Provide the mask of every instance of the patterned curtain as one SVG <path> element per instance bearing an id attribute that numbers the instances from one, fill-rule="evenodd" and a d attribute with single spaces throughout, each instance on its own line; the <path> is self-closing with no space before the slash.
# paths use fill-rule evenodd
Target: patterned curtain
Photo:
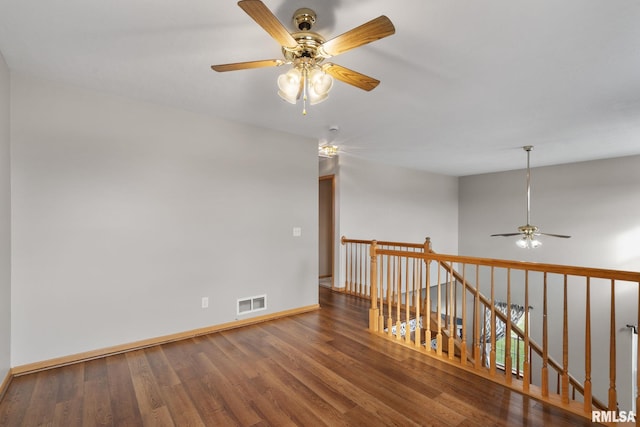
<path id="1" fill-rule="evenodd" d="M 506 315 L 510 315 L 512 325 L 517 324 L 522 318 L 525 312 L 525 307 L 515 304 L 511 304 L 510 310 L 508 310 L 508 305 L 504 302 L 496 302 L 495 304 L 496 310 L 501 312 Z M 491 349 L 491 334 L 492 330 L 491 323 L 491 310 L 487 308 L 485 310 L 483 334 L 481 340 L 486 344 L 486 352 L 489 353 Z M 496 316 L 496 341 L 502 339 L 506 333 L 506 323 L 501 320 Z"/>

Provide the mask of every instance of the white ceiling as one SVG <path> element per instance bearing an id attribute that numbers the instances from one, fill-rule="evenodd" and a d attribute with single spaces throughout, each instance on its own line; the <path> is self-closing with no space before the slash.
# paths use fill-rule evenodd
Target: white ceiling
<path id="1" fill-rule="evenodd" d="M 535 145 L 531 166 L 640 154 L 640 2 L 636 0 L 303 0 L 263 0 L 289 29 L 293 11 L 301 6 L 315 9 L 319 19 L 314 29 L 329 39 L 384 13 L 393 21 L 397 34 L 335 57 L 331 61 L 381 80 L 379 87 L 369 93 L 337 81 L 327 102 L 311 107 L 307 116 L 301 114 L 302 107 L 285 103 L 276 95 L 276 79 L 284 68 L 268 68 L 221 73 L 211 71 L 212 64 L 281 58 L 280 46 L 231 0 L 99 0 L 1 0 L 0 5 L 0 49 L 11 70 L 107 92 L 324 140 L 333 140 L 346 154 L 452 175 L 467 175 L 525 167 L 524 145 Z M 338 132 L 329 132 L 329 126 L 339 126 Z"/>

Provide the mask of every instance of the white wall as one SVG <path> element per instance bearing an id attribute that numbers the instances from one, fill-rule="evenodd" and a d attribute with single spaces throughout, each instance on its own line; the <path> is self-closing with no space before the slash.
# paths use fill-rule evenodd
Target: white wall
<path id="1" fill-rule="evenodd" d="M 465 177 L 460 177 L 460 253 L 467 255 L 480 255 L 516 259 L 638 271 L 640 267 L 640 220 L 637 214 L 640 207 L 640 156 L 627 157 L 531 169 L 531 201 L 532 207 L 531 222 L 547 232 L 573 235 L 569 240 L 541 237 L 544 245 L 537 250 L 529 251 L 518 249 L 514 243 L 515 239 L 491 238 L 489 234 L 517 231 L 517 227 L 526 223 L 526 189 L 525 170 L 521 170 Z"/>
<path id="2" fill-rule="evenodd" d="M 572 235 L 569 240 L 541 236 L 544 245 L 534 250 L 519 249 L 514 245 L 516 238 L 489 237 L 490 234 L 517 231 L 517 227 L 526 223 L 526 171 L 522 170 L 465 177 L 460 177 L 460 220 L 459 224 L 460 254 L 465 255 L 636 271 L 640 271 L 640 175 L 640 156 L 628 157 L 532 169 L 531 222 L 546 232 Z M 617 377 L 620 409 L 631 410 L 630 377 L 621 370 L 630 367 L 630 334 L 625 324 L 637 324 L 637 285 L 621 289 L 616 301 L 617 314 L 616 318 L 619 371 Z M 601 283 L 592 287 L 593 345 L 594 358 L 602 363 L 593 366 L 594 381 L 598 381 L 595 392 L 606 401 L 608 382 L 608 368 L 609 288 Z M 573 315 L 570 304 L 570 371 L 582 381 L 584 374 L 584 317 Z M 585 298 L 582 284 L 569 287 L 569 301 L 576 307 L 583 306 Z M 550 316 L 550 342 L 559 342 L 562 330 L 561 319 Z M 561 310 L 562 286 L 550 286 L 550 303 Z M 533 294 L 532 319 L 541 318 L 542 307 L 541 294 Z M 555 360 L 563 360 L 557 354 Z"/>
<path id="3" fill-rule="evenodd" d="M 10 368 L 11 314 L 11 255 L 10 251 L 11 239 L 11 214 L 10 191 L 10 81 L 9 70 L 0 51 L 0 383 L 4 380 Z"/>
<path id="4" fill-rule="evenodd" d="M 317 142 L 203 116 L 52 83 L 18 74 L 11 77 L 12 97 L 13 261 L 12 362 L 15 366 L 236 320 L 236 299 L 267 293 L 268 309 L 259 315 L 317 304 L 318 217 Z M 293 238 L 292 227 L 302 227 L 302 237 Z M 202 296 L 209 296 L 209 309 L 201 309 Z"/>
<path id="5" fill-rule="evenodd" d="M 370 239 L 420 243 L 430 236 L 434 251 L 441 253 L 456 254 L 458 250 L 458 179 L 454 177 L 370 162 L 348 156 L 340 156 L 337 181 L 340 212 L 336 235 L 354 239 Z M 344 267 L 342 272 L 336 286 L 344 286 Z M 339 256 L 337 265 L 344 262 L 344 256 Z M 339 249 L 344 250 L 342 244 Z"/>

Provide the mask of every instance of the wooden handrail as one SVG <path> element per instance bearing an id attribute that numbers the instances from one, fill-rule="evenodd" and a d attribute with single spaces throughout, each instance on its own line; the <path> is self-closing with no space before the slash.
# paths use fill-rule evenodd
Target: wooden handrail
<path id="1" fill-rule="evenodd" d="M 488 264 L 496 267 L 561 274 L 586 277 L 617 280 L 633 282 L 640 282 L 640 272 L 617 270 L 575 266 L 509 260 L 455 255 L 447 255 L 439 254 L 431 250 L 429 253 L 431 254 L 430 258 L 437 261 L 450 260 L 457 263 L 466 264 Z M 383 241 L 376 241 L 378 246 L 392 246 L 423 249 L 425 244 Z M 342 237 L 341 244 L 352 243 L 371 244 L 373 240 L 367 240 L 349 239 Z M 406 255 L 405 251 L 394 250 L 394 255 Z"/>
<path id="2" fill-rule="evenodd" d="M 631 271 L 615 270 L 575 266 L 518 261 L 505 260 L 488 258 L 437 254 L 431 250 L 429 258 L 439 261 L 452 261 L 456 263 L 482 265 L 489 265 L 502 268 L 510 268 L 519 270 L 543 272 L 574 276 L 597 278 L 640 283 L 640 273 Z"/>
<path id="3" fill-rule="evenodd" d="M 380 241 L 376 240 L 377 246 L 389 246 L 404 247 L 420 249 L 424 249 L 424 244 L 414 243 L 395 242 L 389 241 Z M 347 239 L 344 235 L 341 239 L 341 242 L 343 245 L 347 243 L 370 244 L 374 241 L 373 240 L 351 239 Z"/>

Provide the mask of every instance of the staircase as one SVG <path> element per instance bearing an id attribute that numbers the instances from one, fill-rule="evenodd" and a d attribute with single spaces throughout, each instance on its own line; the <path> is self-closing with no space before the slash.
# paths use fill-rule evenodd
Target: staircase
<path id="1" fill-rule="evenodd" d="M 629 289 L 633 290 L 635 298 L 633 318 L 638 319 L 640 273 L 435 254 L 428 239 L 423 243 L 379 242 L 372 240 L 355 240 L 343 238 L 345 275 L 344 292 L 371 300 L 368 329 L 400 344 L 411 347 L 429 356 L 438 358 L 530 396 L 590 418 L 592 410 L 618 411 L 631 409 L 619 406 L 619 398 L 632 399 L 625 386 L 620 396 L 617 383 L 628 380 L 631 374 L 630 366 L 617 366 L 617 352 L 616 337 L 621 325 L 616 326 L 616 301 L 629 297 Z M 524 358 L 521 370 L 511 358 L 511 340 L 506 338 L 504 363 L 496 363 L 496 333 L 498 322 L 504 323 L 507 337 L 516 335 L 524 347 Z M 499 300 L 510 306 L 515 303 L 527 308 L 536 303 L 530 316 L 525 316 L 524 328 L 517 327 L 509 317 L 495 307 Z M 592 351 L 592 328 L 598 332 L 598 347 L 607 346 L 609 351 Z M 592 366 L 599 369 L 597 379 L 592 378 Z M 608 381 L 602 379 L 603 366 L 608 370 Z M 591 305 L 592 295 L 598 298 L 598 304 Z"/>

